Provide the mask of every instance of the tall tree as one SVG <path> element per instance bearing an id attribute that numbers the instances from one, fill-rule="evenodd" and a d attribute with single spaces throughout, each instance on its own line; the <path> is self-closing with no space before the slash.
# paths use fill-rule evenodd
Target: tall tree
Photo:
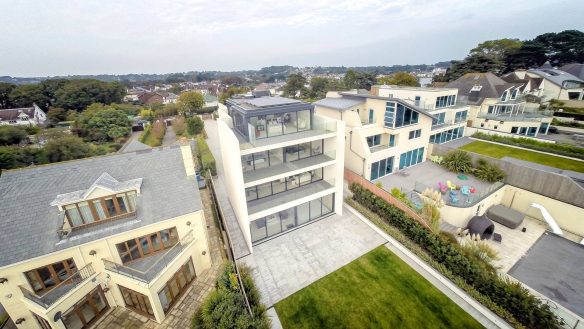
<path id="1" fill-rule="evenodd" d="M 205 103 L 204 96 L 200 92 L 192 91 L 184 92 L 179 95 L 178 103 L 181 107 L 184 113 L 195 113 L 200 111 L 204 107 Z"/>
<path id="2" fill-rule="evenodd" d="M 31 107 L 35 103 L 39 106 L 44 107 L 48 104 L 49 100 L 44 94 L 41 86 L 37 84 L 28 84 L 26 85 L 20 85 L 15 88 L 10 94 L 10 102 L 13 107 Z"/>
<path id="3" fill-rule="evenodd" d="M 16 85 L 8 83 L 0 82 L 0 109 L 10 108 L 11 106 L 10 95 L 12 92 L 16 87 Z"/>
<path id="4" fill-rule="evenodd" d="M 117 103 L 121 102 L 125 92 L 124 87 L 117 82 L 105 82 L 92 79 L 82 79 L 80 80 L 72 80 L 67 83 L 55 91 L 54 95 L 55 99 L 54 106 L 66 109 L 73 109 L 80 111 L 84 109 L 92 103 L 100 103 L 104 104 Z"/>
<path id="5" fill-rule="evenodd" d="M 451 67 L 447 71 L 444 77 L 444 81 L 452 81 L 457 79 L 467 73 L 478 72 L 491 72 L 497 74 L 501 73 L 503 71 L 504 65 L 503 63 L 499 61 L 494 59 L 490 56 L 483 54 L 475 54 L 467 56 L 463 61 L 453 61 Z"/>
<path id="6" fill-rule="evenodd" d="M 327 90 L 327 86 L 329 82 L 329 79 L 322 77 L 313 77 L 310 82 L 310 97 L 313 98 L 324 98 L 326 94 Z"/>
<path id="7" fill-rule="evenodd" d="M 249 90 L 243 87 L 237 87 L 231 86 L 233 87 L 230 87 L 224 92 L 219 95 L 219 101 L 224 104 L 226 100 L 232 97 L 233 95 L 245 93 Z"/>
<path id="8" fill-rule="evenodd" d="M 306 78 L 300 73 L 295 73 L 289 75 L 285 85 L 283 87 L 283 92 L 285 96 L 294 97 L 301 93 L 305 90 Z"/>
<path id="9" fill-rule="evenodd" d="M 350 89 L 363 89 L 370 90 L 372 85 L 374 85 L 376 81 L 376 72 L 359 72 L 353 69 L 348 69 L 345 75 L 343 80 L 346 87 Z"/>
<path id="10" fill-rule="evenodd" d="M 502 39 L 492 40 L 485 41 L 479 44 L 475 48 L 471 49 L 469 55 L 478 55 L 482 54 L 490 57 L 497 61 L 504 62 L 506 57 L 518 51 L 522 47 L 523 42 L 518 39 L 511 39 L 506 38 Z"/>
<path id="11" fill-rule="evenodd" d="M 397 72 L 388 76 L 377 78 L 377 83 L 380 84 L 390 85 L 409 86 L 419 87 L 420 85 L 416 77 L 406 72 Z"/>

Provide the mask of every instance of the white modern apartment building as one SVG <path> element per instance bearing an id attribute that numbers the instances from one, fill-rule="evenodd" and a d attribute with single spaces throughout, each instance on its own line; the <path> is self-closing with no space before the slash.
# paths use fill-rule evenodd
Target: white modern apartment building
<path id="1" fill-rule="evenodd" d="M 463 136 L 466 122 L 467 107 L 456 107 L 456 89 L 383 86 L 373 86 L 370 94 L 355 91 L 345 92 L 330 92 L 325 99 L 315 102 L 315 110 L 317 114 L 344 121 L 346 125 L 345 140 L 345 167 L 371 180 L 376 179 L 425 161 L 429 141 L 436 143 L 443 143 Z"/>
<path id="2" fill-rule="evenodd" d="M 227 115 L 222 115 L 218 123 L 218 128 L 221 151 L 229 199 L 249 249 L 253 250 L 253 245 L 284 233 L 333 213 L 342 214 L 342 209 L 344 142 L 344 122 L 323 117 L 315 114 L 313 105 L 293 99 L 278 97 L 265 97 L 242 96 L 227 100 Z"/>

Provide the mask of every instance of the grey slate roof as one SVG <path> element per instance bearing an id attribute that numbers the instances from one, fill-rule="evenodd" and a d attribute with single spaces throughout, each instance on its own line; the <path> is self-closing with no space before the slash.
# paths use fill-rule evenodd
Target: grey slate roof
<path id="1" fill-rule="evenodd" d="M 584 80 L 584 64 L 578 63 L 571 63 L 573 64 L 568 64 L 561 67 L 560 70 L 571 74 L 579 78 L 580 79 Z"/>
<path id="2" fill-rule="evenodd" d="M 321 106 L 337 110 L 346 110 L 354 106 L 366 103 L 363 98 L 355 98 L 343 97 L 341 98 L 325 98 L 318 101 L 314 103 L 314 105 Z"/>
<path id="3" fill-rule="evenodd" d="M 457 79 L 448 83 L 445 87 L 450 88 L 458 88 L 458 96 L 462 99 L 468 99 L 468 104 L 481 104 L 485 98 L 498 98 L 502 95 L 504 91 L 512 87 L 519 87 L 524 83 L 509 83 L 493 74 L 493 73 L 488 72 L 486 73 L 468 73 Z M 471 92 L 474 86 L 481 86 L 480 90 Z"/>
<path id="4" fill-rule="evenodd" d="M 195 179 L 187 178 L 179 146 L 168 148 L 105 156 L 4 172 L 0 178 L 0 240 L 2 244 L 0 251 L 0 267 L 110 236 L 200 210 L 202 206 Z M 123 219 L 97 225 L 71 233 L 68 237 L 60 241 L 57 232 L 63 222 L 63 213 L 59 212 L 57 207 L 49 205 L 58 195 L 89 188 L 105 171 L 121 182 L 142 178 L 141 194 L 137 198 L 137 217 L 130 219 Z"/>
<path id="5" fill-rule="evenodd" d="M 544 78 L 557 85 L 563 87 L 565 81 L 578 82 L 584 84 L 584 80 L 581 79 L 569 73 L 556 69 L 551 69 L 546 68 L 542 69 L 536 69 L 528 70 L 528 73 L 535 74 Z"/>
<path id="6" fill-rule="evenodd" d="M 138 151 L 147 150 L 151 149 L 151 147 L 137 140 L 133 140 L 123 149 L 123 153 L 135 152 Z"/>

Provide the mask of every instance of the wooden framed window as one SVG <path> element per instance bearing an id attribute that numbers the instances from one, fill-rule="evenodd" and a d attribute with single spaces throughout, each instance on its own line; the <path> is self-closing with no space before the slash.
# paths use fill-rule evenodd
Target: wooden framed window
<path id="1" fill-rule="evenodd" d="M 128 191 L 130 192 L 119 193 L 113 196 L 107 196 L 102 198 L 90 200 L 64 206 L 66 217 L 71 227 L 77 227 L 89 224 L 103 220 L 110 219 L 127 214 L 136 212 L 136 191 Z"/>
<path id="2" fill-rule="evenodd" d="M 42 329 L 52 329 L 52 328 L 47 320 L 43 318 L 36 314 L 37 313 L 32 312 L 33 315 L 39 325 Z"/>
<path id="3" fill-rule="evenodd" d="M 66 328 L 84 329 L 90 327 L 108 311 L 109 307 L 101 286 L 99 286 L 83 298 L 67 311 L 65 311 L 62 317 L 62 321 Z"/>
<path id="4" fill-rule="evenodd" d="M 32 270 L 28 271 L 24 273 L 34 291 L 38 293 L 47 291 L 53 288 L 53 287 L 66 280 L 72 275 L 77 272 L 77 268 L 73 259 L 71 258 Z"/>
<path id="5" fill-rule="evenodd" d="M 188 288 L 188 286 L 196 277 L 191 257 L 189 259 L 173 276 L 158 293 L 159 298 L 165 314 L 167 314 L 171 308 L 180 298 Z"/>
<path id="6" fill-rule="evenodd" d="M 118 285 L 119 287 L 125 303 L 127 307 L 147 317 L 154 318 L 154 313 L 150 301 L 147 296 L 125 287 Z"/>
<path id="7" fill-rule="evenodd" d="M 176 228 L 172 228 L 166 229 L 120 243 L 116 245 L 119 254 L 123 264 L 125 264 L 172 247 L 178 242 L 178 234 Z"/>

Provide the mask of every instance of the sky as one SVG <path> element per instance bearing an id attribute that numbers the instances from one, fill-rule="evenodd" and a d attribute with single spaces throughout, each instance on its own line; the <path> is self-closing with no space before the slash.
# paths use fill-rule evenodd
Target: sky
<path id="1" fill-rule="evenodd" d="M 177 0 L 167 1 L 133 0 L 0 0 L 0 76 L 44 76 L 90 74 L 162 73 L 213 70 L 227 71 L 258 68 L 275 65 L 314 66 L 359 66 L 409 64 L 431 64 L 441 61 L 464 58 L 470 49 L 482 41 L 503 38 L 530 39 L 545 32 L 558 32 L 568 29 L 584 30 L 584 1 L 578 0 L 300 0 L 291 1 L 245 0 Z"/>

